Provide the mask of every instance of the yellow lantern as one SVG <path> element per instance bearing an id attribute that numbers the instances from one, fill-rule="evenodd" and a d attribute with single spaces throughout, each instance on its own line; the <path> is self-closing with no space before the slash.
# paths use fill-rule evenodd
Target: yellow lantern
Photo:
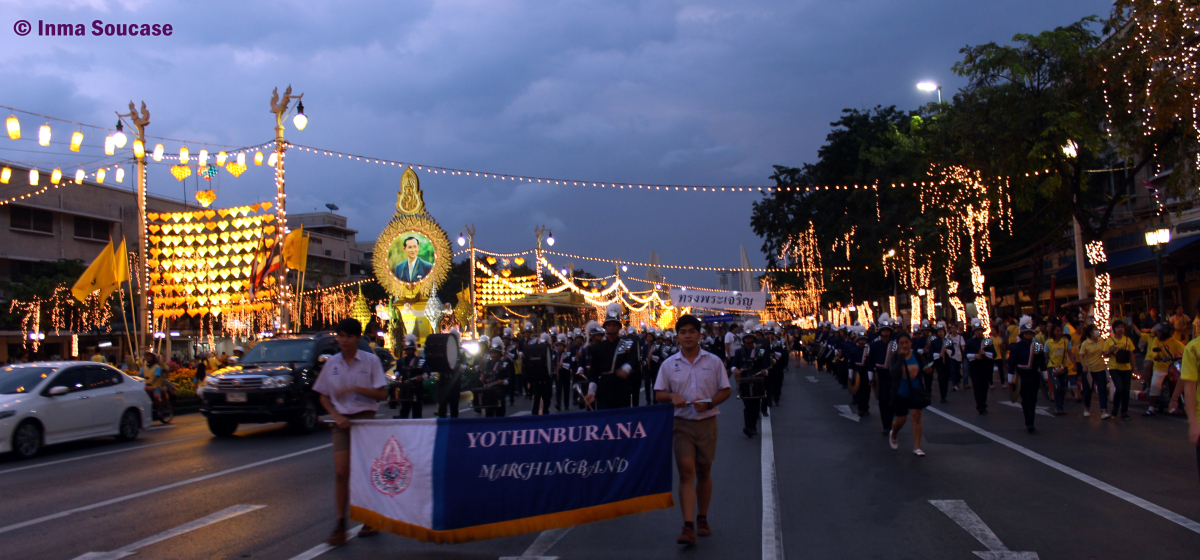
<path id="1" fill-rule="evenodd" d="M 119 183 L 123 182 L 124 174 L 124 168 L 122 167 L 118 167 L 116 173 L 116 181 Z"/>
<path id="2" fill-rule="evenodd" d="M 140 159 L 145 157 L 145 153 L 144 142 L 139 139 L 134 141 L 133 148 L 134 153 L 136 157 Z"/>
<path id="3" fill-rule="evenodd" d="M 106 155 L 115 155 L 115 141 L 111 135 L 105 137 L 104 144 L 104 150 Z"/>
<path id="4" fill-rule="evenodd" d="M 83 181 L 86 175 L 85 171 L 82 169 L 78 169 L 75 175 L 75 180 L 76 184 L 81 184 Z"/>
<path id="5" fill-rule="evenodd" d="M 7 167 L 7 166 L 0 170 L 0 184 L 8 184 L 11 177 L 11 168 Z"/>
<path id="6" fill-rule="evenodd" d="M 157 162 L 162 160 L 164 151 L 164 146 L 160 143 L 156 145 L 156 146 L 153 152 L 153 159 Z"/>
<path id="7" fill-rule="evenodd" d="M 57 185 L 61 180 L 62 173 L 60 169 L 57 168 L 52 171 L 51 179 L 51 183 Z"/>
<path id="8" fill-rule="evenodd" d="M 207 165 L 208 157 L 208 153 L 207 149 L 201 149 L 198 157 L 200 165 Z"/>
<path id="9" fill-rule="evenodd" d="M 187 164 L 189 159 L 189 151 L 186 146 L 182 146 L 179 152 L 179 160 L 181 164 Z"/>
<path id="10" fill-rule="evenodd" d="M 227 153 L 224 151 L 219 151 L 217 155 L 216 154 L 216 159 L 218 166 L 224 166 L 226 162 L 227 157 Z"/>
<path id="11" fill-rule="evenodd" d="M 103 184 L 106 175 L 106 171 L 103 167 L 96 172 L 97 183 Z"/>
<path id="12" fill-rule="evenodd" d="M 48 123 L 41 126 L 39 130 L 39 145 L 44 146 L 49 146 L 51 138 L 51 129 Z"/>
<path id="13" fill-rule="evenodd" d="M 18 120 L 14 115 L 10 114 L 10 116 L 7 120 L 7 129 L 10 139 L 20 139 L 20 125 Z"/>
<path id="14" fill-rule="evenodd" d="M 264 157 L 261 151 L 257 151 L 255 155 L 254 160 L 255 165 L 260 166 L 263 164 Z"/>
<path id="15" fill-rule="evenodd" d="M 268 159 L 267 164 L 269 166 L 274 167 L 278 160 L 278 152 L 272 152 Z"/>
<path id="16" fill-rule="evenodd" d="M 37 186 L 39 179 L 39 172 L 35 169 L 31 169 L 29 173 L 29 184 L 32 186 Z"/>
<path id="17" fill-rule="evenodd" d="M 239 166 L 244 166 L 245 164 L 245 153 L 243 152 L 239 152 L 237 156 L 236 161 Z"/>
<path id="18" fill-rule="evenodd" d="M 70 150 L 74 152 L 79 152 L 84 137 L 81 131 L 77 131 L 72 134 L 70 144 Z"/>

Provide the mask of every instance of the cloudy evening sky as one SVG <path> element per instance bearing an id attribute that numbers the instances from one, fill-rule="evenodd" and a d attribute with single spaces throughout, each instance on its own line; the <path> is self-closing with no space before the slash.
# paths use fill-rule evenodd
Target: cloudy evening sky
<path id="1" fill-rule="evenodd" d="M 0 0 L 0 105 L 110 128 L 131 100 L 145 101 L 153 116 L 148 135 L 187 140 L 193 155 L 206 143 L 243 146 L 272 140 L 271 89 L 289 85 L 303 94 L 309 125 L 303 132 L 287 126 L 287 138 L 294 143 L 385 159 L 486 172 L 576 180 L 693 185 L 768 185 L 773 164 L 798 165 L 812 160 L 841 109 L 893 105 L 909 110 L 934 99 L 913 86 L 922 79 L 943 82 L 947 98 L 962 82 L 949 72 L 963 45 L 1007 41 L 1016 33 L 1033 33 L 1109 11 L 1107 0 L 825 0 L 711 2 L 614 0 L 331 2 L 14 1 Z M 765 263 L 748 222 L 754 194 L 662 193 L 541 184 L 421 174 L 428 209 L 454 239 L 464 223 L 475 223 L 479 247 L 502 252 L 530 249 L 538 223 L 551 227 L 562 252 L 642 262 L 655 249 L 667 264 L 737 267 L 739 245 L 745 244 L 756 267 Z M 287 157 L 288 212 L 306 212 L 334 202 L 364 240 L 373 238 L 393 214 L 401 169 L 293 151 Z M 171 37 L 37 37 L 37 21 L 87 24 L 97 19 L 112 23 L 171 23 Z M 252 167 L 238 179 L 221 176 L 218 207 L 272 199 L 272 177 L 267 167 Z M 2 140 L 0 159 L 72 168 L 97 157 Z M 179 183 L 159 164 L 150 175 L 151 193 L 191 200 L 195 178 Z M 668 281 L 710 287 L 716 283 L 712 273 L 665 271 Z M 576 266 L 598 274 L 612 272 L 607 265 L 576 260 Z M 33 23 L 34 33 L 19 37 L 12 26 L 20 19 Z M 42 123 L 19 113 L 27 138 Z M 67 137 L 68 125 L 52 123 L 58 140 Z M 163 142 L 174 152 L 180 142 Z"/>

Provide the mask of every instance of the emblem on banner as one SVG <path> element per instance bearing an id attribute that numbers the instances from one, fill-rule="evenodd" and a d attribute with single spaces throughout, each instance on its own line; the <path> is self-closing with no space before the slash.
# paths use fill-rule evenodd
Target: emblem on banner
<path id="1" fill-rule="evenodd" d="M 412 472 L 412 466 L 397 439 L 391 435 L 384 446 L 380 458 L 373 459 L 371 471 L 371 481 L 376 490 L 386 496 L 396 496 L 403 492 L 408 486 L 411 480 Z"/>

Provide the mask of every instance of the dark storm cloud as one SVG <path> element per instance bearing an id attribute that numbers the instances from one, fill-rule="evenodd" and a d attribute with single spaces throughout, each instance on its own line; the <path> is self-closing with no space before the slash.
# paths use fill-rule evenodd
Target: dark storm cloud
<path id="1" fill-rule="evenodd" d="M 932 1 L 650 2 L 626 1 L 509 2 L 489 1 L 375 3 L 333 2 L 7 2 L 0 41 L 1 104 L 110 127 L 130 99 L 146 101 L 153 114 L 150 134 L 237 146 L 271 140 L 270 89 L 291 84 L 304 95 L 310 125 L 304 132 L 288 128 L 289 141 L 389 159 L 493 172 L 587 180 L 710 185 L 764 185 L 775 164 L 796 165 L 812 160 L 841 108 L 894 104 L 911 109 L 933 98 L 914 89 L 916 80 L 942 81 L 949 97 L 958 83 L 949 70 L 963 45 L 1007 40 L 1017 32 L 1035 32 L 1109 10 L 1105 0 L 970 2 Z M 429 209 L 454 238 L 463 223 L 477 224 L 479 245 L 502 252 L 531 248 L 535 224 L 549 224 L 564 252 L 640 261 L 656 249 L 668 263 L 737 267 L 739 245 L 746 245 L 756 266 L 764 262 L 747 221 L 755 195 L 670 194 L 421 175 Z M 301 213 L 334 201 L 366 239 L 374 235 L 391 215 L 401 170 L 292 151 L 287 159 L 289 211 Z M 64 22 L 123 21 L 173 24 L 175 35 L 161 38 L 81 38 L 17 37 L 10 29 L 16 19 Z M 239 178 L 221 177 L 219 204 L 240 204 L 272 197 L 271 174 L 255 167 Z M 152 177 L 152 191 L 177 198 L 189 191 L 159 168 Z M 667 272 L 668 280 L 711 286 L 712 273 Z M 575 262 L 576 266 L 600 273 L 609 271 L 595 263 Z M 27 159 L 30 154 L 0 152 L 0 158 Z"/>

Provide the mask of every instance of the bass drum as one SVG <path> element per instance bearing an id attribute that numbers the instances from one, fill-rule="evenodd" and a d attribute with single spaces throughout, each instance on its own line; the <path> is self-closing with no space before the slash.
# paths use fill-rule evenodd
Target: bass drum
<path id="1" fill-rule="evenodd" d="M 459 353 L 459 341 L 457 336 L 452 334 L 434 334 L 426 336 L 425 345 L 425 359 L 432 372 L 451 372 L 456 370 Z"/>

